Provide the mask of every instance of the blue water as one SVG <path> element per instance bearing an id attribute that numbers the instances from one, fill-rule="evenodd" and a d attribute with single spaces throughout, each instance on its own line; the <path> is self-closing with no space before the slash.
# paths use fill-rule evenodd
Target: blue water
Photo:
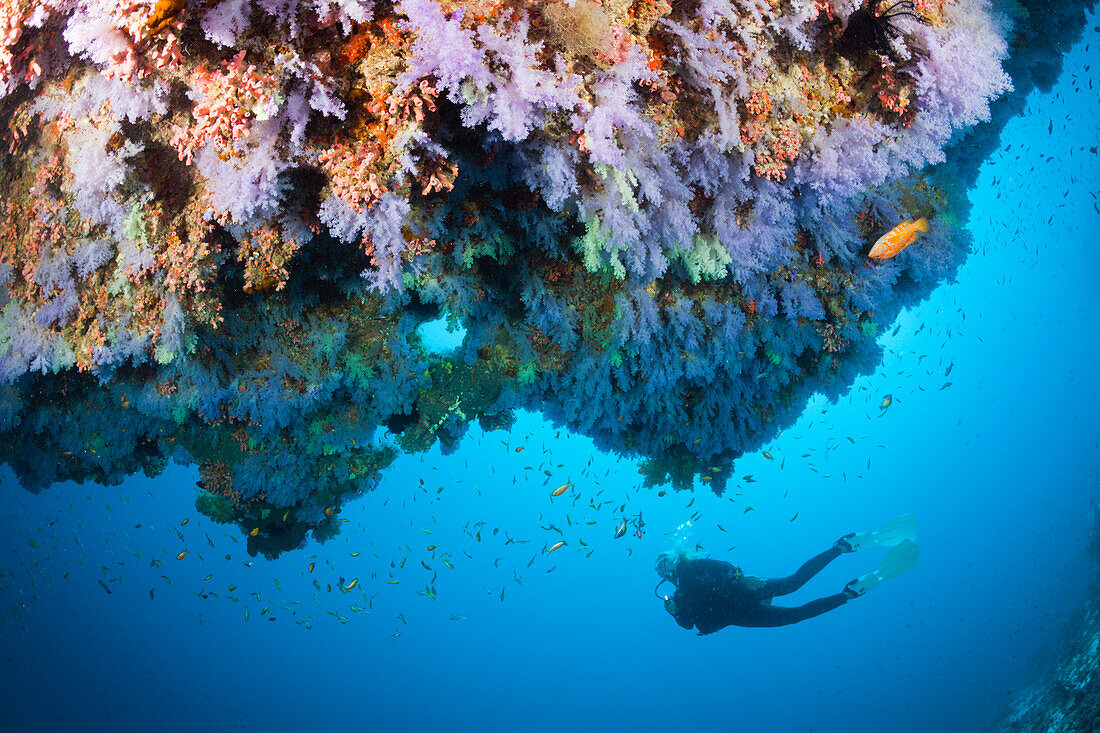
<path id="1" fill-rule="evenodd" d="M 1085 592 L 1091 569 L 1085 553 L 1090 505 L 1100 497 L 1100 395 L 1095 318 L 1099 312 L 1100 77 L 1094 55 L 1100 41 L 1095 15 L 1054 90 L 1031 97 L 1024 114 L 1010 123 L 972 192 L 975 250 L 958 276 L 883 336 L 886 360 L 835 404 L 814 400 L 798 423 L 760 453 L 742 458 L 726 496 L 641 490 L 636 462 L 601 454 L 585 439 L 524 414 L 510 433 L 471 431 L 455 455 L 403 456 L 387 471 L 378 491 L 345 507 L 342 534 L 271 562 L 248 558 L 241 537 L 207 521 L 192 506 L 196 470 L 175 465 L 155 480 L 136 475 L 119 487 L 59 485 L 36 497 L 23 492 L 4 469 L 0 524 L 0 729 L 16 731 L 161 730 L 511 730 L 974 731 L 993 718 L 1039 673 Z M 759 575 L 783 575 L 848 531 L 870 529 L 894 515 L 914 511 L 921 521 L 921 565 L 832 613 L 781 630 L 729 628 L 705 638 L 679 628 L 652 594 L 654 557 L 696 511 L 690 541 Z M 833 592 L 876 565 L 884 552 L 873 548 L 842 557 L 790 600 L 794 604 Z M 646 520 L 645 536 L 612 539 L 619 502 Z M 542 549 L 559 538 L 553 522 L 570 544 L 548 556 Z M 617 504 L 595 511 L 588 504 L 599 492 Z M 343 594 L 338 581 L 358 577 L 360 587 Z M 435 600 L 419 593 L 437 572 Z M 549 491 L 568 480 L 574 488 L 555 500 Z M 878 406 L 887 393 L 894 401 L 882 415 Z"/>

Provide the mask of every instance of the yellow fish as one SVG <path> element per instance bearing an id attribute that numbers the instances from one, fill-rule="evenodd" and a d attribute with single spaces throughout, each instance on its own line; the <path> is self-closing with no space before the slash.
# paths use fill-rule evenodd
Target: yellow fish
<path id="1" fill-rule="evenodd" d="M 357 586 L 358 582 L 358 578 L 354 578 L 348 585 L 344 586 L 344 590 L 347 591 L 353 590 Z"/>
<path id="2" fill-rule="evenodd" d="M 868 256 L 874 259 L 888 259 L 893 257 L 915 241 L 922 232 L 927 233 L 929 229 L 929 222 L 924 216 L 917 219 L 906 219 L 878 239 L 872 248 Z"/>
<path id="3" fill-rule="evenodd" d="M 256 537 L 259 533 L 259 528 L 254 528 L 249 532 L 249 536 Z"/>
<path id="4" fill-rule="evenodd" d="M 548 551 L 548 554 L 553 552 L 562 547 L 567 543 L 563 540 L 559 541 L 550 547 Z"/>
<path id="5" fill-rule="evenodd" d="M 569 489 L 571 487 L 571 483 L 565 483 L 554 490 L 551 495 L 555 497 L 559 496 Z"/>
<path id="6" fill-rule="evenodd" d="M 887 394 L 883 399 L 880 405 L 880 409 L 885 410 L 891 406 L 892 402 L 892 395 Z"/>
<path id="7" fill-rule="evenodd" d="M 308 567 L 308 572 L 311 573 L 314 571 L 315 567 L 315 562 L 311 562 Z"/>
<path id="8" fill-rule="evenodd" d="M 188 552 L 187 550 L 184 550 L 177 555 L 177 560 L 181 560 L 185 558 L 187 556 Z"/>

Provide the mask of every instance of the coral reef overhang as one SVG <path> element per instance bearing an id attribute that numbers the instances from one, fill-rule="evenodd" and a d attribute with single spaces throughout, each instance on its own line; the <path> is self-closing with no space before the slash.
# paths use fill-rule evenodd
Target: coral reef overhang
<path id="1" fill-rule="evenodd" d="M 643 457 L 646 481 L 687 489 L 698 481 L 721 493 L 736 456 L 755 449 L 795 419 L 813 393 L 837 396 L 881 359 L 876 337 L 907 306 L 953 275 L 968 252 L 966 187 L 1013 103 L 1042 78 L 1033 78 L 1081 21 L 1083 4 L 993 6 L 978 0 L 917 0 L 896 16 L 872 0 L 640 2 L 305 2 L 292 11 L 265 1 L 60 3 L 22 0 L 1 11 L 0 114 L 11 121 L 0 142 L 0 453 L 31 491 L 61 480 L 116 482 L 138 469 L 155 475 L 171 460 L 200 466 L 199 510 L 250 531 L 249 550 L 272 555 L 333 531 L 341 503 L 374 486 L 396 452 L 455 447 L 475 417 L 484 428 L 508 427 L 514 409 L 536 409 L 606 449 Z M 892 259 L 869 259 L 870 244 L 904 220 L 922 217 L 930 229 Z M 441 355 L 421 341 L 417 326 L 443 314 L 467 329 L 461 348 Z M 1021 6 L 1045 14 L 1041 29 L 1020 20 Z"/>

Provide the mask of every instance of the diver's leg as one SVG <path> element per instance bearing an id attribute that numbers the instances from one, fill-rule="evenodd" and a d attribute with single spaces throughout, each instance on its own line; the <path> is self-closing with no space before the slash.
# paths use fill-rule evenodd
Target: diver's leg
<path id="1" fill-rule="evenodd" d="M 793 624 L 822 614 L 839 607 L 849 600 L 848 594 L 842 592 L 837 594 L 818 599 L 797 607 L 778 607 L 765 604 L 761 604 L 742 615 L 736 622 L 738 626 L 753 627 L 775 627 Z"/>
<path id="2" fill-rule="evenodd" d="M 815 575 L 823 569 L 833 560 L 840 556 L 844 552 L 841 548 L 836 545 L 812 558 L 801 566 L 794 574 L 786 577 L 766 580 L 764 585 L 757 592 L 758 597 L 762 599 L 793 593 L 800 588 Z"/>

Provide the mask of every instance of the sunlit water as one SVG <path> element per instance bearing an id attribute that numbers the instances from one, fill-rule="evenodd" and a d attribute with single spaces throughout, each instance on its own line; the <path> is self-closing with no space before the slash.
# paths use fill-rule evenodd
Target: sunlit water
<path id="1" fill-rule="evenodd" d="M 131 477 L 122 487 L 59 485 L 40 496 L 27 495 L 5 471 L 0 532 L 0 676 L 4 730 L 578 730 L 973 731 L 990 720 L 1037 675 L 1063 624 L 1082 600 L 1090 570 L 1085 553 L 1089 504 L 1097 498 L 1100 430 L 1097 345 L 1100 105 L 1096 64 L 1085 72 L 1099 42 L 1094 16 L 1052 93 L 1032 96 L 1024 115 L 1012 121 L 972 192 L 975 250 L 957 277 L 883 335 L 886 360 L 836 404 L 814 400 L 798 423 L 760 453 L 740 459 L 726 496 L 641 490 L 636 462 L 595 452 L 589 441 L 524 414 L 510 433 L 471 431 L 455 455 L 404 456 L 389 470 L 377 491 L 345 507 L 342 534 L 271 562 L 247 557 L 241 537 L 198 516 L 192 505 L 196 470 L 173 465 L 159 478 Z M 784 575 L 840 536 L 911 511 L 922 521 L 919 567 L 827 615 L 781 630 L 731 628 L 704 638 L 679 628 L 653 595 L 653 560 L 691 517 L 692 542 L 759 575 Z M 790 601 L 830 594 L 877 564 L 883 552 L 873 548 L 838 560 Z M 645 534 L 612 539 L 621 506 L 645 519 Z M 555 500 L 550 490 L 568 480 L 573 488 Z M 544 549 L 561 538 L 569 543 L 549 556 Z M 436 573 L 434 600 L 424 589 Z"/>

